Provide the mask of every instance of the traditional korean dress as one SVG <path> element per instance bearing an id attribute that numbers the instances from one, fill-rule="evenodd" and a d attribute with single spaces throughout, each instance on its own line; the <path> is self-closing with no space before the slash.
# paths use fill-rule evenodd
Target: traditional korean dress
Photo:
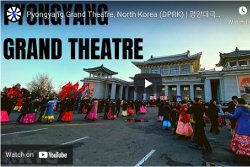
<path id="1" fill-rule="evenodd" d="M 112 120 L 116 119 L 117 117 L 116 113 L 115 115 L 114 103 L 111 103 L 108 108 L 107 115 L 107 119 Z"/>
<path id="2" fill-rule="evenodd" d="M 128 116 L 129 115 L 133 115 L 134 114 L 133 103 L 129 103 L 127 111 Z"/>
<path id="3" fill-rule="evenodd" d="M 142 104 L 139 110 L 140 114 L 144 114 L 148 111 L 146 111 L 146 107 L 143 105 Z"/>
<path id="4" fill-rule="evenodd" d="M 242 106 L 238 106 L 234 114 L 228 114 L 229 118 L 236 118 L 237 120 L 237 122 L 235 132 L 233 135 L 233 137 L 231 143 L 231 148 L 234 153 L 238 155 L 242 155 L 245 156 L 250 157 L 250 110 L 248 105 L 248 107 Z"/>
<path id="5" fill-rule="evenodd" d="M 45 113 L 42 118 L 47 121 L 47 123 L 53 122 L 54 118 L 54 106 L 56 105 L 56 101 L 54 100 L 50 100 L 46 105 L 46 109 Z"/>
<path id="6" fill-rule="evenodd" d="M 128 107 L 128 103 L 125 101 L 123 101 L 122 106 L 122 111 L 121 115 L 124 117 L 126 117 L 128 115 L 127 111 Z"/>
<path id="7" fill-rule="evenodd" d="M 183 104 L 183 106 L 181 107 L 179 111 L 177 109 L 177 113 L 178 112 L 180 113 L 178 122 L 176 132 L 177 134 L 187 136 L 191 136 L 193 135 L 193 131 L 190 121 L 190 115 L 186 113 L 186 112 L 188 108 L 187 104 Z"/>
<path id="8" fill-rule="evenodd" d="M 66 107 L 66 111 L 63 112 L 61 120 L 63 122 L 71 122 L 73 119 L 73 111 L 74 103 L 74 99 L 66 99 L 65 105 Z"/>
<path id="9" fill-rule="evenodd" d="M 1 123 L 6 123 L 10 121 L 8 114 L 9 113 L 5 110 L 1 110 L 0 113 L 1 111 Z"/>
<path id="10" fill-rule="evenodd" d="M 93 101 L 91 110 L 89 111 L 86 117 L 86 120 L 94 121 L 98 119 L 98 113 L 97 115 L 98 107 L 98 101 L 96 100 L 94 101 Z"/>

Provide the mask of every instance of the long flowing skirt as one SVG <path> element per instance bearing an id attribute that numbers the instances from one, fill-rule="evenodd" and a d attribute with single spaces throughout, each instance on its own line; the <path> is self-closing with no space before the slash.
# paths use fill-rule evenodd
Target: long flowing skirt
<path id="1" fill-rule="evenodd" d="M 64 122 L 71 122 L 73 119 L 73 111 L 67 111 L 63 113 L 61 120 Z"/>
<path id="2" fill-rule="evenodd" d="M 115 114 L 113 114 L 112 110 L 110 109 L 112 108 L 110 108 L 107 114 L 107 119 L 112 120 L 116 119 L 117 117 L 117 115 Z"/>
<path id="3" fill-rule="evenodd" d="M 86 118 L 86 120 L 94 121 L 98 119 L 98 115 L 97 112 L 89 112 Z"/>
<path id="4" fill-rule="evenodd" d="M 129 107 L 127 111 L 128 115 L 133 115 L 134 113 L 134 112 L 133 108 Z"/>
<path id="5" fill-rule="evenodd" d="M 242 155 L 245 156 L 250 157 L 250 136 L 242 135 L 237 134 L 235 133 L 232 139 L 231 144 L 231 148 L 234 153 L 238 155 Z"/>
<path id="6" fill-rule="evenodd" d="M 35 123 L 36 119 L 36 117 L 35 113 L 29 113 L 25 114 L 21 119 L 20 122 L 23 124 L 30 124 Z"/>
<path id="7" fill-rule="evenodd" d="M 123 110 L 121 114 L 124 118 L 125 117 L 128 115 L 127 110 Z"/>
<path id="8" fill-rule="evenodd" d="M 193 130 L 190 122 L 186 123 L 183 122 L 179 120 L 178 123 L 176 131 L 176 133 L 180 135 L 191 136 L 193 135 Z"/>
<path id="9" fill-rule="evenodd" d="M 140 108 L 139 112 L 142 114 L 145 114 L 147 112 L 145 107 L 142 105 Z"/>
<path id="10" fill-rule="evenodd" d="M 50 111 L 50 109 L 46 109 L 45 113 L 42 118 L 45 120 L 51 121 L 54 120 L 54 116 L 52 108 Z"/>
<path id="11" fill-rule="evenodd" d="M 3 110 L 0 111 L 1 113 L 1 123 L 5 123 L 10 121 L 7 111 Z"/>

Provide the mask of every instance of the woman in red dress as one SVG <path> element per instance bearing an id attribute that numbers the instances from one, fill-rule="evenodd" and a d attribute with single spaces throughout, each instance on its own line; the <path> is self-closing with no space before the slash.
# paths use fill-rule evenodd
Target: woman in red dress
<path id="1" fill-rule="evenodd" d="M 134 106 L 133 101 L 130 101 L 128 105 L 127 114 L 131 116 L 132 115 L 134 114 Z"/>
<path id="2" fill-rule="evenodd" d="M 98 108 L 98 100 L 93 100 L 92 105 L 92 106 L 91 110 L 87 113 L 86 120 L 93 121 L 97 120 L 98 118 L 97 112 Z"/>
<path id="3" fill-rule="evenodd" d="M 73 113 L 74 99 L 72 98 L 68 98 L 67 96 L 65 103 L 66 109 L 67 110 L 63 112 L 61 119 L 62 122 L 72 122 L 73 118 Z"/>

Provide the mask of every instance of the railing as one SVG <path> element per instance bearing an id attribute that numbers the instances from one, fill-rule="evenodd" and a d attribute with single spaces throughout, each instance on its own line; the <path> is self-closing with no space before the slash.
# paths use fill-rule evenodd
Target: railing
<path id="1" fill-rule="evenodd" d="M 227 67 L 223 68 L 223 71 L 228 71 L 241 70 L 250 69 L 250 66 L 238 66 L 234 67 Z"/>

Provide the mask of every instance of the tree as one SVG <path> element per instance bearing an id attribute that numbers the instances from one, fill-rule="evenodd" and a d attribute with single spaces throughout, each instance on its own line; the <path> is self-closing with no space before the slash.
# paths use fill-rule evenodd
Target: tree
<path id="1" fill-rule="evenodd" d="M 30 83 L 27 84 L 27 86 L 29 90 L 32 94 L 33 95 L 37 97 L 43 97 L 51 94 L 55 91 L 53 91 L 54 88 L 52 84 L 52 80 L 49 78 L 47 74 L 37 74 Z"/>
<path id="2" fill-rule="evenodd" d="M 10 89 L 5 86 L 2 90 L 1 92 L 1 96 L 6 95 L 9 90 Z"/>

